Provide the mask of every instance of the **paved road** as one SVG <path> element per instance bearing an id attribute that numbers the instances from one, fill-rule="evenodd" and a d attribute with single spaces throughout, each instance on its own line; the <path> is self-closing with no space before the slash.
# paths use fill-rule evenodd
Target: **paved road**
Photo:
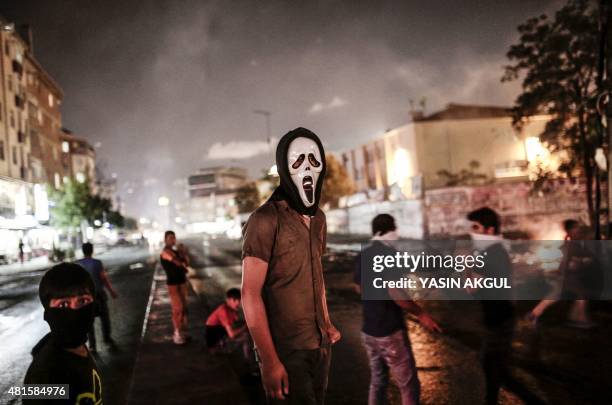
<path id="1" fill-rule="evenodd" d="M 100 257 L 107 267 L 112 282 L 120 295 L 116 301 L 110 303 L 115 338 L 118 344 L 118 350 L 111 352 L 101 343 L 98 362 L 104 376 L 104 402 L 110 404 L 119 404 L 126 395 L 146 304 L 150 290 L 152 271 L 147 259 L 151 256 L 147 250 L 134 248 L 119 248 L 108 252 Z M 43 312 L 38 297 L 38 286 L 44 270 L 30 270 L 11 274 L 3 273 L 0 277 L 0 372 L 0 403 L 14 404 L 18 402 L 5 394 L 10 385 L 21 383 L 31 360 L 30 351 L 37 341 L 48 332 L 48 327 L 42 318 Z"/>
<path id="2" fill-rule="evenodd" d="M 539 330 L 530 330 L 521 322 L 513 345 L 516 359 L 512 371 L 530 390 L 549 403 L 562 404 L 606 403 L 606 388 L 612 380 L 612 348 L 609 344 L 609 337 L 612 332 L 612 308 L 609 302 L 593 303 L 595 319 L 599 326 L 591 331 L 571 329 L 564 324 L 569 303 L 561 303 L 550 310 L 542 320 Z M 484 378 L 479 365 L 479 349 L 482 330 L 480 308 L 477 302 L 428 301 L 423 303 L 445 330 L 444 335 L 432 335 L 413 322 L 409 322 L 409 330 L 422 386 L 422 403 L 427 404 L 451 404 L 482 403 L 484 394 Z M 326 404 L 366 404 L 369 380 L 367 358 L 360 341 L 361 311 L 359 299 L 350 288 L 352 259 L 340 254 L 333 254 L 325 259 L 327 293 L 331 318 L 343 334 L 343 339 L 334 348 Z M 209 278 L 201 280 L 199 289 L 210 295 L 216 285 L 217 295 L 227 288 L 240 285 L 241 273 L 239 254 L 239 243 L 220 239 L 203 241 L 195 239 L 188 243 Z M 500 396 L 500 404 L 522 404 L 521 400 L 504 389 Z M 519 313 L 524 313 L 534 303 L 520 302 L 517 306 Z M 391 403 L 399 403 L 398 390 L 392 389 L 390 393 Z"/>
<path id="3" fill-rule="evenodd" d="M 612 376 L 612 352 L 608 339 L 612 331 L 612 309 L 609 303 L 595 303 L 595 318 L 599 326 L 591 331 L 579 331 L 563 325 L 568 304 L 560 304 L 545 315 L 538 331 L 526 331 L 523 326 L 514 344 L 517 363 L 513 370 L 535 392 L 554 404 L 604 403 L 609 396 L 606 391 Z M 409 330 L 422 384 L 422 398 L 424 404 L 449 404 L 482 403 L 483 377 L 478 364 L 478 348 L 481 334 L 479 307 L 472 302 L 430 302 L 424 303 L 445 330 L 444 336 L 433 336 L 411 321 Z M 116 337 L 121 351 L 113 354 L 102 347 L 99 360 L 105 377 L 105 404 L 123 404 L 128 386 L 151 282 L 152 268 L 146 263 L 147 251 L 123 251 L 105 260 L 110 269 L 111 278 L 122 297 L 112 304 Z M 350 261 L 340 253 L 326 258 L 326 279 L 331 317 L 343 334 L 343 340 L 334 347 L 327 404 L 365 404 L 369 380 L 369 370 L 359 334 L 361 315 L 359 300 L 350 289 Z M 26 272 L 11 276 L 0 275 L 0 387 L 3 393 L 10 384 L 20 382 L 30 361 L 29 350 L 46 331 L 36 293 L 41 272 Z M 238 241 L 193 238 L 186 241 L 194 257 L 194 267 L 204 276 L 192 280 L 195 288 L 211 306 L 221 301 L 224 289 L 240 285 L 241 274 Z M 519 399 L 504 391 L 500 399 L 503 404 L 521 403 Z M 394 388 L 390 393 L 392 403 L 398 403 L 398 393 Z M 531 303 L 523 302 L 518 310 L 525 311 Z M 142 262 L 141 267 L 128 265 Z M 1 403 L 8 402 L 5 396 Z"/>

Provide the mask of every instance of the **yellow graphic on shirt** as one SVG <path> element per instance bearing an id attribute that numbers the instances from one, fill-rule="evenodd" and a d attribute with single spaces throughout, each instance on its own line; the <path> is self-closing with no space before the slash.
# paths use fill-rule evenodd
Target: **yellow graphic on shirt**
<path id="1" fill-rule="evenodd" d="M 92 371 L 92 388 L 93 388 L 92 392 L 85 392 L 78 395 L 76 399 L 76 405 L 102 405 L 102 387 L 101 380 L 99 375 L 94 368 Z"/>

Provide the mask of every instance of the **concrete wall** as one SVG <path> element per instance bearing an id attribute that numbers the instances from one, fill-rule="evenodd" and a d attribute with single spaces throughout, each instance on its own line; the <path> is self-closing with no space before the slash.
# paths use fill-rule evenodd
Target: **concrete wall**
<path id="1" fill-rule="evenodd" d="M 483 206 L 487 206 L 496 210 L 502 218 L 502 228 L 503 232 L 514 231 L 528 232 L 534 239 L 557 239 L 562 236 L 561 221 L 570 218 L 587 220 L 587 212 L 584 182 L 574 183 L 567 181 L 556 181 L 548 193 L 539 195 L 531 192 L 532 188 L 529 182 L 506 183 L 472 187 L 458 187 L 429 190 L 425 193 L 425 213 L 427 220 L 427 234 L 431 236 L 464 234 L 469 232 L 469 224 L 464 217 L 469 211 Z"/>
<path id="2" fill-rule="evenodd" d="M 364 204 L 344 209 L 331 210 L 326 213 L 327 217 L 328 231 L 331 233 L 356 234 L 371 235 L 371 221 L 377 214 L 386 213 L 393 215 L 396 219 L 400 236 L 407 238 L 419 239 L 424 237 L 423 206 L 421 200 L 406 200 L 393 202 L 387 201 L 368 204 Z"/>
<path id="3" fill-rule="evenodd" d="M 535 239 L 560 239 L 563 235 L 560 223 L 567 218 L 581 219 L 586 223 L 586 200 L 584 196 L 584 183 L 574 183 L 567 181 L 558 181 L 552 185 L 549 193 L 538 195 L 531 192 L 533 186 L 528 182 L 502 183 L 471 187 L 454 187 L 426 190 L 424 200 L 407 200 L 392 202 L 375 202 L 327 212 L 328 232 L 333 233 L 371 234 L 370 224 L 375 215 L 382 213 L 388 213 L 396 217 L 401 236 L 409 238 L 438 237 L 447 237 L 469 233 L 469 223 L 465 218 L 466 214 L 472 210 L 483 206 L 487 206 L 496 210 L 502 218 L 502 228 L 504 232 L 525 232 Z"/>

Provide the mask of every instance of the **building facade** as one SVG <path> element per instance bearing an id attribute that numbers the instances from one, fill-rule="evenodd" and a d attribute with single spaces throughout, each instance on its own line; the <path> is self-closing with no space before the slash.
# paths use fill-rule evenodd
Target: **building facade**
<path id="1" fill-rule="evenodd" d="M 29 138 L 31 146 L 31 162 L 32 181 L 39 183 L 46 183 L 56 188 L 60 187 L 63 179 L 66 174 L 61 159 L 61 136 L 62 120 L 60 108 L 63 98 L 63 93 L 60 87 L 38 62 L 32 53 L 28 52 L 25 59 L 27 106 L 28 110 L 28 120 Z"/>
<path id="2" fill-rule="evenodd" d="M 28 123 L 25 64 L 26 54 L 28 50 L 27 44 L 15 30 L 14 24 L 1 20 L 0 39 L 2 50 L 0 57 L 0 76 L 2 80 L 0 87 L 0 176 L 26 181 L 30 181 L 32 176 L 29 163 L 30 157 L 30 141 L 27 135 Z"/>
<path id="3" fill-rule="evenodd" d="M 64 128 L 61 134 L 62 163 L 65 175 L 64 182 L 68 181 L 68 177 L 71 177 L 77 181 L 82 183 L 88 181 L 93 194 L 97 192 L 95 160 L 96 156 L 94 147 L 84 138 L 76 135 Z"/>
<path id="4" fill-rule="evenodd" d="M 57 240 L 57 231 L 50 227 L 49 203 L 46 190 L 48 186 L 58 188 L 71 177 L 81 182 L 89 179 L 93 192 L 96 192 L 95 151 L 86 140 L 62 129 L 61 105 L 63 100 L 63 93 L 60 87 L 34 57 L 32 32 L 27 25 L 15 25 L 0 15 L 0 263 L 17 259 L 19 244 L 23 243 L 26 257 L 42 254 L 49 251 Z"/>
<path id="5" fill-rule="evenodd" d="M 222 228 L 231 222 L 238 214 L 238 209 L 235 199 L 236 191 L 248 182 L 247 173 L 245 169 L 233 167 L 212 167 L 201 169 L 187 178 L 187 190 L 188 198 L 179 208 L 177 213 L 178 217 L 188 230 L 195 232 L 211 230 L 218 226 Z"/>
<path id="6" fill-rule="evenodd" d="M 359 192 L 382 191 L 391 199 L 421 198 L 424 190 L 448 186 L 467 181 L 475 185 L 495 182 L 527 180 L 530 176 L 530 170 L 536 170 L 533 166 L 547 158 L 545 164 L 554 164 L 537 138 L 548 120 L 546 116 L 534 116 L 519 134 L 513 127 L 510 110 L 506 108 L 449 104 L 446 109 L 428 116 L 415 116 L 409 124 L 391 130 L 365 144 L 342 153 L 342 162 Z"/>

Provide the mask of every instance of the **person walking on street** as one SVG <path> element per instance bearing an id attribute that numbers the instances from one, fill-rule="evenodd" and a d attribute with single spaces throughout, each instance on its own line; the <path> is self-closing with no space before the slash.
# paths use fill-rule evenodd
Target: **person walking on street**
<path id="1" fill-rule="evenodd" d="M 563 227 L 566 233 L 565 241 L 562 247 L 563 256 L 560 266 L 560 272 L 563 278 L 560 294 L 556 291 L 546 298 L 542 300 L 525 316 L 528 321 L 535 325 L 546 310 L 560 300 L 569 299 L 574 300 L 568 316 L 568 326 L 585 329 L 589 329 L 594 326 L 588 310 L 588 299 L 599 295 L 603 281 L 603 276 L 601 272 L 601 265 L 592 249 L 592 245 L 587 242 L 590 233 L 588 227 L 582 226 L 577 220 L 570 219 L 563 221 Z"/>
<path id="2" fill-rule="evenodd" d="M 108 298 L 105 289 L 110 293 L 113 299 L 117 299 L 118 295 L 111 283 L 107 273 L 101 261 L 92 257 L 94 250 L 92 243 L 85 242 L 82 246 L 82 250 L 84 258 L 77 261 L 77 264 L 81 265 L 87 272 L 93 280 L 95 289 L 95 317 L 99 317 L 101 321 L 103 338 L 105 343 L 109 345 L 115 345 L 111 335 L 111 326 L 110 315 L 108 305 Z M 96 338 L 94 322 L 91 327 L 88 335 L 90 351 L 95 354 L 97 350 Z"/>
<path id="3" fill-rule="evenodd" d="M 417 317 L 421 325 L 431 332 L 442 332 L 437 323 L 416 302 L 403 296 L 398 289 L 387 289 L 385 299 L 369 300 L 362 300 L 363 319 L 362 330 L 362 341 L 368 355 L 371 375 L 368 401 L 369 405 L 387 404 L 387 389 L 389 385 L 389 371 L 393 376 L 400 391 L 402 405 L 418 404 L 420 399 L 420 388 L 415 361 L 403 313 L 404 309 Z M 354 281 L 357 292 L 361 294 L 362 274 L 362 263 L 371 263 L 370 257 L 377 255 L 394 256 L 397 252 L 391 244 L 398 239 L 395 220 L 390 214 L 379 214 L 372 220 L 372 244 L 357 257 L 355 262 Z M 362 260 L 363 256 L 369 259 Z"/>
<path id="4" fill-rule="evenodd" d="M 160 263 L 166 274 L 167 278 L 167 285 L 172 309 L 173 337 L 173 343 L 180 345 L 185 344 L 189 337 L 187 333 L 187 326 L 188 322 L 187 315 L 187 307 L 188 287 L 186 275 L 188 271 L 188 260 L 178 250 L 176 236 L 174 231 L 165 231 L 164 240 L 165 245 L 160 255 Z"/>
<path id="5" fill-rule="evenodd" d="M 264 389 L 272 403 L 285 400 L 287 404 L 315 405 L 324 403 L 331 358 L 331 346 L 341 338 L 340 332 L 332 325 L 328 312 L 321 258 L 326 246 L 326 219 L 322 210 L 318 208 L 326 165 L 324 150 L 319 138 L 308 129 L 298 128 L 281 137 L 276 152 L 276 161 L 281 183 L 269 199 L 252 214 L 243 229 L 242 264 L 242 300 L 246 321 L 257 350 Z"/>
<path id="6" fill-rule="evenodd" d="M 19 255 L 19 259 L 21 264 L 25 263 L 24 262 L 24 257 L 25 255 L 24 250 L 24 246 L 23 239 L 21 239 L 20 238 L 18 247 Z"/>

